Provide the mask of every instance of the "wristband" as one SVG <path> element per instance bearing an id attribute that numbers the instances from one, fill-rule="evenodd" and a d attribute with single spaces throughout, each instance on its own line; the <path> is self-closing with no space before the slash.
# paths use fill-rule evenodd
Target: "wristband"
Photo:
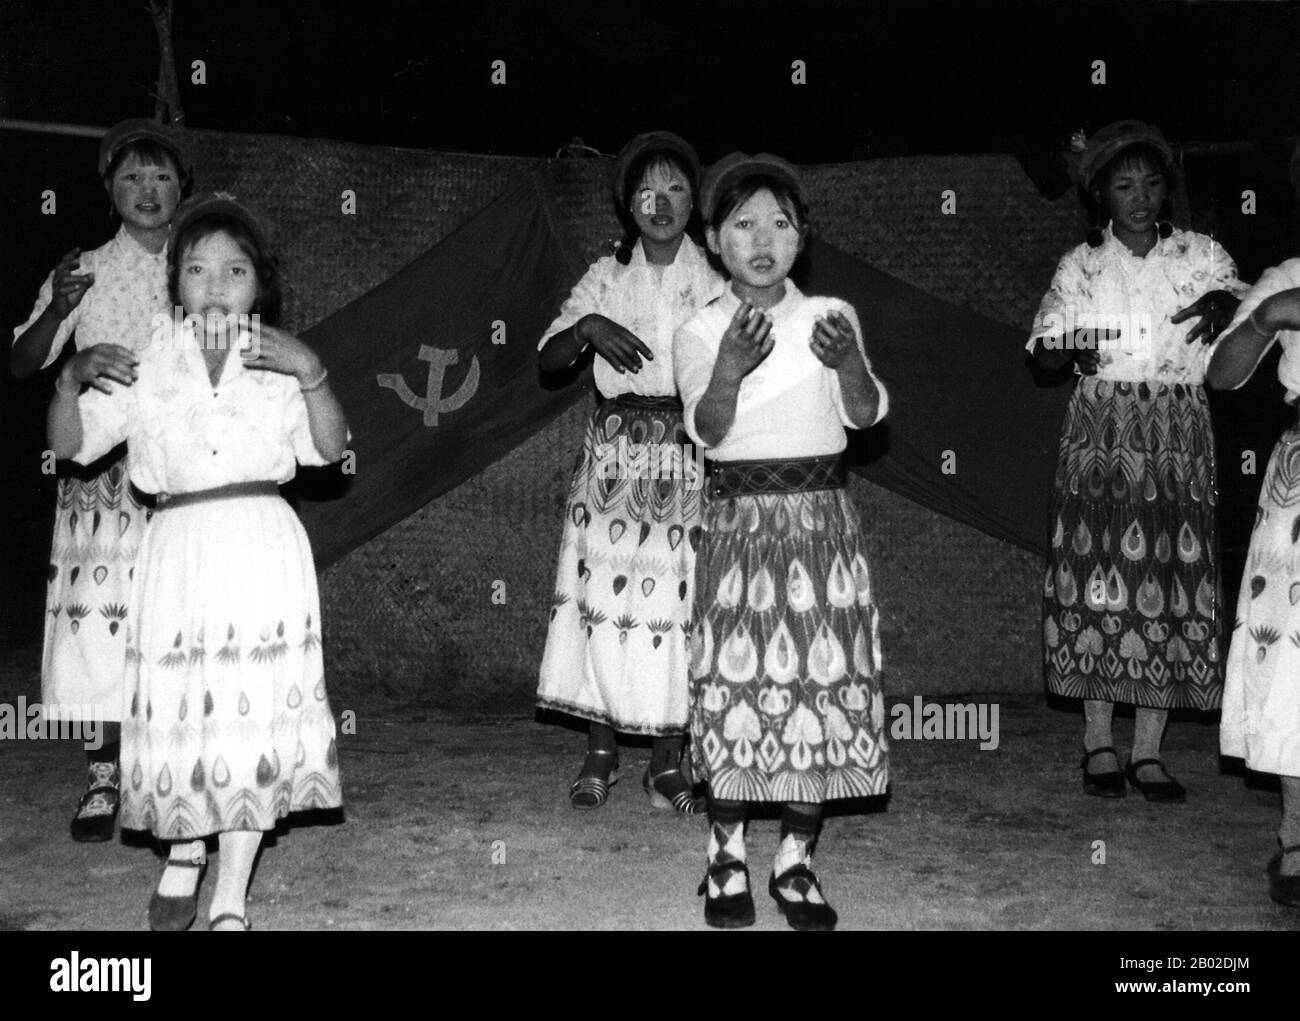
<path id="1" fill-rule="evenodd" d="M 319 389 L 325 382 L 328 376 L 328 371 L 322 366 L 322 371 L 318 379 L 308 385 L 299 383 L 301 392 L 311 392 Z"/>

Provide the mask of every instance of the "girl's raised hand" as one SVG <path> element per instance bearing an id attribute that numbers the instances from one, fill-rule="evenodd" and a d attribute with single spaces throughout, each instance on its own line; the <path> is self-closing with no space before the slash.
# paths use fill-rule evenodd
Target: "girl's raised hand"
<path id="1" fill-rule="evenodd" d="M 1239 299 L 1226 290 L 1215 290 L 1202 295 L 1196 302 L 1180 310 L 1170 317 L 1170 323 L 1178 324 L 1197 315 L 1201 319 L 1189 332 L 1185 339 L 1190 345 L 1198 339 L 1207 344 L 1213 341 L 1230 323 L 1239 304 Z"/>
<path id="2" fill-rule="evenodd" d="M 51 308 L 54 314 L 61 320 L 65 319 L 80 302 L 86 291 L 95 282 L 93 273 L 81 274 L 77 273 L 80 249 L 76 247 L 63 256 L 55 268 L 53 276 Z"/>
<path id="3" fill-rule="evenodd" d="M 621 325 L 602 315 L 593 313 L 585 316 L 581 322 L 580 331 L 581 339 L 596 349 L 617 372 L 639 372 L 643 358 L 653 361 L 653 355 L 649 348 L 634 334 Z"/>
<path id="4" fill-rule="evenodd" d="M 837 370 L 845 364 L 851 353 L 856 353 L 857 348 L 856 337 L 852 326 L 848 319 L 839 311 L 831 311 L 827 316 L 817 316 L 810 347 L 821 362 L 829 368 Z"/>
<path id="5" fill-rule="evenodd" d="M 306 344 L 296 337 L 275 327 L 260 323 L 252 336 L 251 346 L 239 352 L 245 368 L 258 369 L 296 376 L 300 382 L 308 382 L 321 374 L 322 367 L 318 357 Z"/>
<path id="6" fill-rule="evenodd" d="M 772 335 L 772 322 L 769 316 L 746 302 L 742 302 L 736 311 L 721 340 L 715 371 L 721 371 L 727 379 L 737 383 L 756 368 L 770 353 L 774 346 L 775 341 Z"/>
<path id="7" fill-rule="evenodd" d="M 122 346 L 114 344 L 98 344 L 80 351 L 70 359 L 62 371 L 63 379 L 78 384 L 86 384 L 106 394 L 113 394 L 113 389 L 105 380 L 113 380 L 125 386 L 131 386 L 137 378 L 136 367 L 140 362 L 133 352 Z"/>

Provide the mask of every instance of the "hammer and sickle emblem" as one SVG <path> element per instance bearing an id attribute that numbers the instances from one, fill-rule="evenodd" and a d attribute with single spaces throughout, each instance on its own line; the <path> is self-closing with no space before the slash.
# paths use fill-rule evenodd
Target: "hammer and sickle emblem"
<path id="1" fill-rule="evenodd" d="M 423 412 L 423 424 L 427 427 L 437 427 L 439 414 L 459 410 L 475 395 L 479 384 L 480 370 L 477 356 L 473 357 L 465 378 L 455 393 L 448 397 L 443 397 L 444 374 L 447 368 L 458 363 L 458 351 L 420 345 L 418 359 L 429 362 L 425 397 L 419 397 L 410 389 L 401 373 L 377 374 L 378 385 L 395 391 L 404 403 Z"/>

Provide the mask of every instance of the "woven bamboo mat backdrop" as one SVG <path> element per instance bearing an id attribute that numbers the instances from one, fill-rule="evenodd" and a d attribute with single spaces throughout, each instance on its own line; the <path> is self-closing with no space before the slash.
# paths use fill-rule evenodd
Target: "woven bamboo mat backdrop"
<path id="1" fill-rule="evenodd" d="M 568 481 L 591 399 L 583 401 L 491 468 L 345 557 L 321 576 L 327 667 L 336 710 L 407 702 L 469 714 L 530 711 L 543 644 Z M 563 224 L 591 261 L 618 230 L 607 193 L 608 160 L 596 158 L 549 161 L 404 150 L 281 137 L 191 131 L 188 136 L 203 188 L 225 188 L 261 205 L 276 222 L 287 283 L 287 326 L 303 330 L 367 291 L 452 231 L 498 193 L 540 167 L 547 174 Z M 1082 237 L 1083 227 L 1073 199 L 1042 200 L 1012 157 L 996 156 L 916 158 L 806 168 L 815 231 L 865 261 L 950 302 L 1026 330 L 1058 257 Z M 954 522 L 858 478 L 852 489 L 872 533 L 873 566 L 882 616 L 887 691 L 896 694 L 1038 689 L 1040 563 L 1036 557 Z M 957 215 L 940 215 L 942 192 L 955 192 Z M 356 215 L 341 215 L 341 193 L 356 192 Z M 534 338 L 519 342 L 519 358 L 534 358 Z M 505 604 L 492 602 L 496 581 L 505 582 Z"/>

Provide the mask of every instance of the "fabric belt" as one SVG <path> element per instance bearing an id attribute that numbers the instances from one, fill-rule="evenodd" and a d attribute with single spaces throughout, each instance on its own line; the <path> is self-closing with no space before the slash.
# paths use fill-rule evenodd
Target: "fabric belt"
<path id="1" fill-rule="evenodd" d="M 713 499 L 744 495 L 773 494 L 780 495 L 811 491 L 843 488 L 846 483 L 846 470 L 843 457 L 839 454 L 826 457 L 812 457 L 776 460 L 707 462 L 708 492 Z"/>
<path id="2" fill-rule="evenodd" d="M 204 490 L 174 494 L 157 494 L 156 504 L 159 511 L 200 503 L 247 496 L 279 496 L 279 484 L 273 481 L 250 481 L 230 484 Z"/>
<path id="3" fill-rule="evenodd" d="M 681 399 L 677 395 L 657 396 L 643 396 L 630 393 L 625 393 L 612 398 L 599 400 L 600 405 L 611 402 L 616 405 L 628 408 L 681 411 L 683 407 Z"/>

